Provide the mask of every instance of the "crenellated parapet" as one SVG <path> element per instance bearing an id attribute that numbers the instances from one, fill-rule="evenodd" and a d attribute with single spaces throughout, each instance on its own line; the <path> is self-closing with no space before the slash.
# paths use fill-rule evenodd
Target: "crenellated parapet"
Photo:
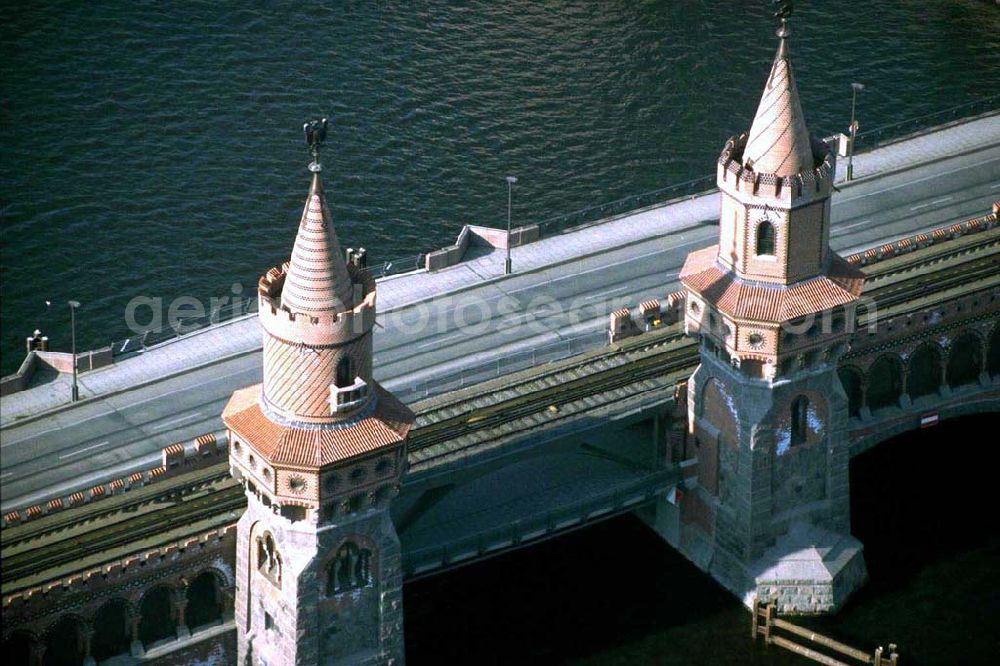
<path id="1" fill-rule="evenodd" d="M 743 203 L 765 203 L 782 208 L 790 208 L 808 204 L 814 200 L 827 198 L 832 191 L 835 175 L 836 155 L 824 141 L 810 137 L 814 166 L 788 177 L 756 170 L 744 163 L 743 155 L 748 139 L 748 132 L 728 139 L 717 163 L 717 184 L 720 190 Z"/>
<path id="2" fill-rule="evenodd" d="M 352 261 L 346 265 L 352 282 L 354 305 L 344 304 L 342 308 L 327 313 L 315 314 L 299 312 L 282 303 L 281 295 L 289 267 L 288 261 L 281 266 L 269 269 L 260 279 L 258 285 L 258 301 L 260 322 L 265 331 L 272 336 L 288 343 L 319 347 L 340 345 L 363 334 L 369 333 L 374 325 L 376 310 L 376 282 L 369 272 Z"/>
<path id="3" fill-rule="evenodd" d="M 97 501 L 135 491 L 154 482 L 218 463 L 227 450 L 227 439 L 218 439 L 214 433 L 207 433 L 191 440 L 188 444 L 177 442 L 161 449 L 161 464 L 153 468 L 139 471 L 96 484 L 88 489 L 73 492 L 68 495 L 53 498 L 43 504 L 32 505 L 22 510 L 9 511 L 3 515 L 3 527 L 35 520 L 71 508 L 90 504 Z"/>

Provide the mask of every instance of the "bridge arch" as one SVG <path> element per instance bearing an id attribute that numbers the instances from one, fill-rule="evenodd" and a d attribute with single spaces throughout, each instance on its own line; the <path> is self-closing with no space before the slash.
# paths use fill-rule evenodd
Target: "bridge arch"
<path id="1" fill-rule="evenodd" d="M 91 654 L 98 662 L 118 655 L 128 653 L 131 641 L 131 619 L 134 613 L 128 601 L 122 598 L 112 598 L 103 604 L 96 612 L 92 624 L 94 631 L 91 644 Z"/>
<path id="2" fill-rule="evenodd" d="M 983 465 L 972 465 L 963 477 L 961 491 L 928 498 L 928 489 L 941 485 L 941 467 L 926 464 L 940 454 L 942 442 L 972 441 L 993 424 L 990 400 L 983 400 L 982 411 L 970 412 L 964 406 L 941 420 L 936 427 L 923 429 L 911 422 L 908 427 L 882 429 L 880 444 L 852 457 L 850 464 L 851 531 L 865 545 L 865 558 L 872 578 L 894 586 L 893 580 L 907 580 L 918 571 L 911 563 L 934 561 L 957 546 L 993 540 L 991 531 L 982 527 L 990 522 L 995 502 L 991 468 Z"/>
<path id="3" fill-rule="evenodd" d="M 907 374 L 907 392 L 913 399 L 937 393 L 943 382 L 942 355 L 939 344 L 928 342 L 917 348 L 909 357 L 906 370 Z"/>
<path id="4" fill-rule="evenodd" d="M 988 340 L 987 363 L 987 371 L 990 376 L 995 377 L 1000 376 L 1000 324 L 996 324 L 993 329 Z"/>
<path id="5" fill-rule="evenodd" d="M 887 353 L 878 357 L 869 368 L 867 376 L 867 389 L 866 393 L 867 405 L 873 410 L 898 405 L 902 393 L 903 365 L 898 355 L 893 353 Z"/>
<path id="6" fill-rule="evenodd" d="M 175 638 L 177 630 L 176 615 L 174 608 L 174 598 L 175 590 L 167 585 L 160 584 L 155 586 L 146 592 L 139 605 L 139 639 L 147 649 L 153 644 L 162 640 Z"/>
<path id="7" fill-rule="evenodd" d="M 414 510 L 401 506 L 402 525 L 399 535 L 404 551 L 404 566 L 420 561 L 429 552 L 435 560 L 451 548 L 458 547 L 457 554 L 477 545 L 479 536 L 499 539 L 538 529 L 555 529 L 547 521 L 555 517 L 566 518 L 565 507 L 593 501 L 596 495 L 612 504 L 616 488 L 632 487 L 637 474 L 644 474 L 630 458 L 592 443 L 566 442 L 573 445 L 570 449 L 540 451 L 521 457 L 496 459 L 489 464 L 468 469 L 461 479 L 440 487 L 440 492 L 429 489 L 423 495 L 433 495 L 433 502 L 424 502 L 415 497 Z M 525 517 L 512 523 L 509 516 L 519 510 Z"/>
<path id="8" fill-rule="evenodd" d="M 192 630 L 201 627 L 218 623 L 222 620 L 225 607 L 223 596 L 223 590 L 227 585 L 226 577 L 215 569 L 210 568 L 200 571 L 191 581 L 186 588 L 186 599 L 185 618 L 187 626 Z"/>
<path id="9" fill-rule="evenodd" d="M 45 648 L 42 663 L 46 666 L 81 666 L 87 654 L 86 645 L 86 636 L 90 629 L 88 624 L 81 616 L 71 613 L 60 616 L 46 631 L 44 644 Z"/>
<path id="10" fill-rule="evenodd" d="M 862 370 L 855 366 L 851 365 L 849 366 L 844 366 L 838 369 L 838 374 L 848 399 L 848 406 L 849 416 L 856 417 L 860 416 L 861 410 L 865 405 L 865 387 L 864 374 Z"/>
<path id="11" fill-rule="evenodd" d="M 979 334 L 971 330 L 966 330 L 950 343 L 947 366 L 947 381 L 949 386 L 953 388 L 977 382 L 979 377 L 983 370 L 983 340 Z"/>
<path id="12" fill-rule="evenodd" d="M 36 666 L 37 660 L 37 647 L 40 643 L 38 637 L 32 632 L 25 630 L 15 630 L 3 642 L 2 649 L 5 663 L 15 666 Z"/>

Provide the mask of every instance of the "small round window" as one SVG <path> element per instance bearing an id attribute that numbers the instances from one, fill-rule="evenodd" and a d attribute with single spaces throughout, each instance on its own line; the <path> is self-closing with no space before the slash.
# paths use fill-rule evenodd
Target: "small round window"
<path id="1" fill-rule="evenodd" d="M 296 494 L 300 494 L 304 492 L 306 488 L 306 482 L 305 478 L 298 476 L 294 476 L 289 479 L 289 490 Z"/>

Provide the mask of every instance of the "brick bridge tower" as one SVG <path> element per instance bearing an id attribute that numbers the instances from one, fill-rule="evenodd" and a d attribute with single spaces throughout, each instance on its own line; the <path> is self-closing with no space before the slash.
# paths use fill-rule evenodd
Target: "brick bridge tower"
<path id="1" fill-rule="evenodd" d="M 755 595 L 777 597 L 783 609 L 817 613 L 833 610 L 867 577 L 860 545 L 850 534 L 847 422 L 849 405 L 837 374 L 837 359 L 845 352 L 854 326 L 854 310 L 864 277 L 829 248 L 831 200 L 836 158 L 827 145 L 808 134 L 790 61 L 786 16 L 778 32 L 778 49 L 750 131 L 727 141 L 717 164 L 717 181 L 721 196 L 719 245 L 689 254 L 680 276 L 686 291 L 685 328 L 700 340 L 700 365 L 690 380 L 688 418 L 698 461 L 698 485 L 689 494 L 678 534 L 680 549 L 748 604 Z"/>
<path id="2" fill-rule="evenodd" d="M 249 506 L 238 523 L 235 612 L 240 665 L 403 664 L 402 584 L 399 541 L 389 514 L 389 502 L 397 494 L 406 463 L 406 437 L 414 419 L 411 411 L 372 379 L 372 335 L 376 311 L 376 283 L 364 268 L 363 252 L 344 255 L 339 245 L 323 189 L 316 141 L 312 180 L 290 261 L 267 271 L 258 282 L 259 318 L 263 333 L 263 383 L 234 392 L 222 415 L 229 432 L 231 473 L 244 485 Z"/>

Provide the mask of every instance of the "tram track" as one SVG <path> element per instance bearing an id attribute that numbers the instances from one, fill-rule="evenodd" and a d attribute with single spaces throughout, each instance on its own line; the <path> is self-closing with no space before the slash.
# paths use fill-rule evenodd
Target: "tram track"
<path id="1" fill-rule="evenodd" d="M 556 363 L 530 375 L 520 373 L 499 384 L 496 379 L 486 383 L 510 396 L 482 404 L 484 395 L 460 391 L 451 398 L 434 398 L 418 406 L 419 425 L 410 433 L 409 452 L 427 452 L 418 463 L 423 466 L 436 459 L 478 446 L 479 442 L 433 454 L 428 449 L 473 434 L 486 433 L 508 423 L 523 421 L 525 426 L 502 435 L 506 438 L 539 426 L 529 418 L 543 412 L 551 415 L 550 423 L 563 417 L 561 407 L 580 400 L 693 368 L 698 362 L 697 345 L 675 325 L 656 332 L 643 333 L 624 342 Z M 146 539 L 145 548 L 155 548 L 155 536 L 163 535 L 162 543 L 176 541 L 178 537 L 166 535 L 195 522 L 242 511 L 246 501 L 242 488 L 234 483 L 224 483 L 229 467 L 223 463 L 204 469 L 193 483 L 139 489 L 131 499 L 119 498 L 106 508 L 98 501 L 69 512 L 46 517 L 35 524 L 27 523 L 3 529 L 3 551 L 11 552 L 3 557 L 2 583 L 7 584 Z M 886 314 L 887 310 L 958 286 L 993 282 L 1000 274 L 1000 230 L 990 230 L 973 242 L 912 261 L 901 260 L 881 271 L 877 262 L 866 271 L 872 286 L 862 295 L 875 301 L 879 318 L 905 316 L 909 309 Z M 163 504 L 163 508 L 124 518 L 82 533 L 70 534 L 74 527 L 137 511 L 151 503 Z M 985 256 L 977 256 L 933 270 L 919 271 L 963 254 L 981 251 L 984 246 L 992 246 Z M 30 541 L 65 533 L 36 548 L 22 548 Z M 920 301 L 911 308 L 912 312 L 924 311 L 928 306 Z"/>
<path id="2" fill-rule="evenodd" d="M 172 505 L 163 509 L 118 521 L 106 527 L 52 542 L 44 547 L 27 550 L 3 557 L 2 582 L 6 584 L 32 574 L 50 569 L 128 544 L 161 535 L 199 520 L 241 509 L 246 503 L 241 487 L 228 485 L 195 498 L 179 499 Z M 177 537 L 164 536 L 163 543 L 174 541 Z M 151 544 L 147 548 L 157 547 Z"/>

